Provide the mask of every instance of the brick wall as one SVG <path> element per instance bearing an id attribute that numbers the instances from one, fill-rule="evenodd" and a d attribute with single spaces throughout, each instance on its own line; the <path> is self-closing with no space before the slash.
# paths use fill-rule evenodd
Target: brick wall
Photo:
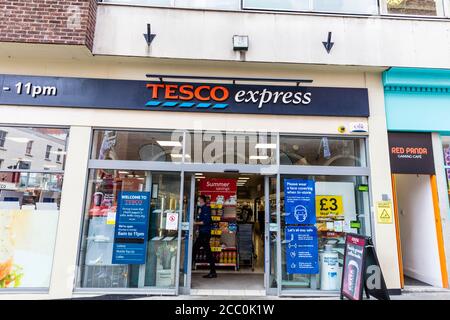
<path id="1" fill-rule="evenodd" d="M 0 0 L 0 41 L 7 42 L 44 43 L 75 45 L 85 45 L 92 51 L 97 6 L 96 0 Z"/>

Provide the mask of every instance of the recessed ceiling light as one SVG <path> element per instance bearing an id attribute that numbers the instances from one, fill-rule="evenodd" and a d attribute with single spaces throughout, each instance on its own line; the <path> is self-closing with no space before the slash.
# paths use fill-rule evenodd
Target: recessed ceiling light
<path id="1" fill-rule="evenodd" d="M 202 173 L 195 173 L 196 176 L 202 176 L 204 174 Z"/>
<path id="2" fill-rule="evenodd" d="M 259 143 L 255 145 L 255 148 L 258 149 L 276 149 L 276 144 L 266 143 Z"/>
<path id="3" fill-rule="evenodd" d="M 118 171 L 119 174 L 129 174 L 129 172 L 127 171 Z"/>
<path id="4" fill-rule="evenodd" d="M 252 155 L 254 156 L 250 156 L 250 160 L 265 160 L 269 159 L 269 156 L 260 156 Z"/>
<path id="5" fill-rule="evenodd" d="M 239 177 L 238 180 L 248 180 L 251 178 L 247 177 Z"/>
<path id="6" fill-rule="evenodd" d="M 180 147 L 182 146 L 181 142 L 177 141 L 157 141 L 158 144 L 163 147 Z"/>

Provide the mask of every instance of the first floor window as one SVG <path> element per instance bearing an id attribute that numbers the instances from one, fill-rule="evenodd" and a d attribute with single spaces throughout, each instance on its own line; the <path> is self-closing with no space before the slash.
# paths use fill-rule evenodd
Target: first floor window
<path id="1" fill-rule="evenodd" d="M 31 155 L 33 144 L 34 141 L 30 140 L 27 143 L 26 147 L 26 151 L 25 154 L 27 155 Z"/>
<path id="2" fill-rule="evenodd" d="M 0 130 L 0 147 L 2 147 L 2 149 L 5 145 L 7 133 L 6 131 Z"/>
<path id="3" fill-rule="evenodd" d="M 52 146 L 51 145 L 47 145 L 46 147 L 45 158 L 46 160 L 50 160 L 50 155 L 52 148 Z"/>

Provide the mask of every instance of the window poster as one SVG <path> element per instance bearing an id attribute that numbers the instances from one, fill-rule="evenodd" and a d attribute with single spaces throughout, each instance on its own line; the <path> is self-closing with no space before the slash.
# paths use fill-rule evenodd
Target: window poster
<path id="1" fill-rule="evenodd" d="M 6 288 L 48 288 L 50 283 L 58 220 L 59 211 L 55 210 L 0 210 L 0 290 Z"/>
<path id="2" fill-rule="evenodd" d="M 116 221 L 114 238 L 112 264 L 145 264 L 147 248 L 148 226 L 149 220 L 150 198 L 150 192 L 145 192 L 123 191 L 118 193 L 118 206 L 116 216 Z"/>
<path id="3" fill-rule="evenodd" d="M 284 197 L 285 219 L 286 225 L 293 225 L 297 224 L 308 225 L 316 224 L 315 195 L 315 182 L 312 180 L 286 179 L 284 181 Z"/>
<path id="4" fill-rule="evenodd" d="M 315 274 L 319 273 L 318 258 L 319 260 L 318 251 L 318 236 L 316 227 L 310 226 L 288 226 L 285 230 L 285 236 L 286 260 L 287 274 Z"/>

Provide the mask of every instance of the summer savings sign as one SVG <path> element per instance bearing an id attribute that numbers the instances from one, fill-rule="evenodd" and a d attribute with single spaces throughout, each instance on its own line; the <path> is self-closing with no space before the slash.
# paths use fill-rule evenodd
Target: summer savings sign
<path id="1" fill-rule="evenodd" d="M 199 193 L 206 196 L 210 198 L 210 203 L 223 204 L 236 204 L 237 183 L 236 179 L 228 179 L 213 178 L 209 179 L 201 179 L 199 185 Z"/>

